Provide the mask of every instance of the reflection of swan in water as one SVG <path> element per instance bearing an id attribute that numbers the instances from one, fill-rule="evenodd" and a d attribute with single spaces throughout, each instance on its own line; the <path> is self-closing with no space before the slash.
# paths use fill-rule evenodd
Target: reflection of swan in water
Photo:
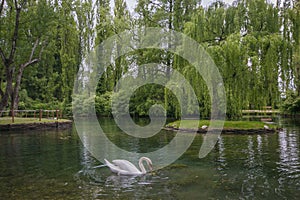
<path id="1" fill-rule="evenodd" d="M 146 162 L 150 170 L 152 170 L 152 162 L 149 158 L 145 157 L 141 157 L 139 160 L 139 166 L 141 170 L 141 171 L 135 167 L 135 165 L 130 162 L 126 160 L 113 160 L 112 163 L 111 163 L 105 159 L 106 164 L 110 169 L 113 172 L 118 174 L 119 175 L 139 175 L 146 174 L 146 170 L 143 164 L 143 161 L 147 161 Z"/>
<path id="2" fill-rule="evenodd" d="M 137 186 L 141 180 L 138 178 L 137 180 L 137 176 L 119 176 L 115 174 L 111 175 L 106 178 L 105 185 L 107 187 L 113 187 L 115 189 L 128 189 L 133 188 Z M 145 179 L 145 176 L 141 176 L 142 179 Z"/>

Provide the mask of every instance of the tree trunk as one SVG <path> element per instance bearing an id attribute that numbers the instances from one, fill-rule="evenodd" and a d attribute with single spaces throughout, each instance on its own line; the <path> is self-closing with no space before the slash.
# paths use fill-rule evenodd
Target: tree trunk
<path id="1" fill-rule="evenodd" d="M 6 88 L 3 96 L 2 97 L 1 101 L 0 102 L 0 114 L 2 114 L 2 113 L 8 105 L 9 98 L 11 95 L 13 91 L 13 70 L 8 67 L 6 67 Z"/>
<path id="2" fill-rule="evenodd" d="M 22 78 L 24 70 L 26 66 L 27 65 L 21 65 L 15 80 L 15 84 L 14 88 L 11 88 L 12 91 L 10 97 L 11 95 L 11 113 L 14 110 L 18 110 L 19 98 L 19 92 Z"/>
<path id="3" fill-rule="evenodd" d="M 173 0 L 170 0 L 169 3 L 169 15 L 168 24 L 168 28 L 170 32 L 170 34 L 173 29 Z M 169 79 L 171 75 L 172 59 L 172 55 L 170 53 L 166 53 L 169 55 L 167 57 L 168 61 L 167 59 L 167 64 L 166 75 L 168 79 Z M 168 49 L 171 49 L 172 47 L 173 38 L 169 38 L 168 45 Z"/>
<path id="4" fill-rule="evenodd" d="M 19 100 L 19 93 L 21 82 L 22 77 L 24 69 L 24 66 L 21 66 L 18 72 L 16 79 L 14 90 L 12 96 L 13 97 L 12 100 L 12 104 L 11 108 L 15 110 L 19 109 L 18 108 Z"/>
<path id="5" fill-rule="evenodd" d="M 296 70 L 296 77 L 297 81 L 296 79 L 296 85 L 297 95 L 300 96 L 300 62 L 298 65 L 297 63 Z"/>
<path id="6" fill-rule="evenodd" d="M 11 110 L 18 110 L 19 98 L 19 87 L 17 90 L 15 87 L 14 91 L 11 96 Z"/>
<path id="7" fill-rule="evenodd" d="M 3 111 L 4 111 L 8 104 L 9 95 L 6 91 L 2 98 L 0 102 L 0 115 L 2 115 Z"/>

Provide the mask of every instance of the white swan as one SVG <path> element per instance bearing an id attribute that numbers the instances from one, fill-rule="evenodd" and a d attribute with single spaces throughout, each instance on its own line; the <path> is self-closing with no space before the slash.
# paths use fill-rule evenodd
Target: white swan
<path id="1" fill-rule="evenodd" d="M 146 162 L 150 170 L 152 170 L 152 162 L 149 158 L 145 157 L 141 157 L 139 160 L 139 166 L 141 170 L 141 171 L 135 167 L 135 165 L 130 162 L 126 160 L 113 160 L 111 164 L 108 160 L 104 159 L 106 164 L 110 169 L 113 172 L 118 174 L 119 175 L 140 175 L 145 174 L 147 173 L 145 168 L 143 164 L 143 161 L 147 161 Z"/>
<path id="2" fill-rule="evenodd" d="M 203 125 L 201 128 L 201 129 L 205 129 L 204 130 L 208 128 L 208 126 L 207 125 Z"/>
<path id="3" fill-rule="evenodd" d="M 270 129 L 269 126 L 265 125 L 264 124 L 264 129 L 269 130 Z"/>

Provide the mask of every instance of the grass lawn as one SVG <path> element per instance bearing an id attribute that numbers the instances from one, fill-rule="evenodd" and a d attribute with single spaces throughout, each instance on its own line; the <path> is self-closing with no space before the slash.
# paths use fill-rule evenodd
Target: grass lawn
<path id="1" fill-rule="evenodd" d="M 241 129 L 245 130 L 250 129 L 263 129 L 264 127 L 264 125 L 266 125 L 270 128 L 277 128 L 277 125 L 275 124 L 265 124 L 264 122 L 256 121 L 225 121 L 224 125 L 224 129 Z M 199 120 L 201 121 L 195 120 L 183 120 L 179 121 L 176 121 L 168 124 L 167 126 L 177 128 L 179 128 L 179 125 L 181 128 L 188 129 L 195 129 L 195 127 L 201 128 L 204 124 L 205 125 L 209 126 L 210 122 L 210 120 Z"/>
<path id="2" fill-rule="evenodd" d="M 58 121 L 59 122 L 68 122 L 71 120 L 63 119 L 56 120 L 54 119 L 50 119 L 42 118 L 40 122 L 38 118 L 19 118 L 15 117 L 15 122 L 13 124 L 21 124 L 38 123 L 49 123 Z M 12 124 L 12 121 L 11 117 L 2 117 L 4 118 L 0 118 L 0 125 Z"/>

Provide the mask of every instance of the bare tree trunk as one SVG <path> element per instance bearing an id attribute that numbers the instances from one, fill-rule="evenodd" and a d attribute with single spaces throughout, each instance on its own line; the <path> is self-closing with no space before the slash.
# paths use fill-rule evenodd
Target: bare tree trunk
<path id="1" fill-rule="evenodd" d="M 22 77 L 24 69 L 23 66 L 21 66 L 17 75 L 15 83 L 14 90 L 12 96 L 13 97 L 12 100 L 12 104 L 11 109 L 12 107 L 15 111 L 16 110 L 18 109 L 19 99 L 19 93 L 21 82 Z"/>
<path id="2" fill-rule="evenodd" d="M 4 111 L 8 104 L 8 101 L 9 97 L 8 93 L 5 93 L 2 97 L 0 104 L 0 115 L 2 115 L 3 111 Z"/>
<path id="3" fill-rule="evenodd" d="M 173 4 L 174 4 L 173 0 L 169 0 L 169 11 L 168 28 L 170 32 L 170 34 L 173 29 Z M 167 65 L 166 74 L 167 78 L 170 78 L 171 74 L 172 62 L 173 57 L 170 53 L 166 53 L 168 54 L 167 59 Z M 171 38 L 169 37 L 168 45 L 168 49 L 171 49 L 172 48 L 172 44 L 173 40 L 172 35 Z"/>
<path id="4" fill-rule="evenodd" d="M 296 79 L 296 85 L 297 95 L 300 96 L 300 63 L 298 63 L 296 67 L 296 77 L 297 81 Z"/>
<path id="5" fill-rule="evenodd" d="M 6 68 L 6 88 L 4 93 L 0 102 L 0 114 L 2 114 L 2 113 L 8 105 L 9 98 L 11 95 L 13 91 L 13 71 L 7 67 Z"/>

